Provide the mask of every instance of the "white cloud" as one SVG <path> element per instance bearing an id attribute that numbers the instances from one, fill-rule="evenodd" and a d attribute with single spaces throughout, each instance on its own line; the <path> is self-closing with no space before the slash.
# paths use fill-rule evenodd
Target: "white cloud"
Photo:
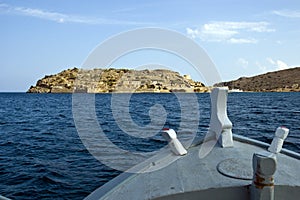
<path id="1" fill-rule="evenodd" d="M 194 39 L 197 37 L 199 37 L 197 36 L 201 33 L 196 29 L 194 30 L 190 28 L 186 28 L 187 35 Z"/>
<path id="2" fill-rule="evenodd" d="M 16 14 L 29 16 L 34 17 L 36 17 L 49 20 L 55 21 L 60 23 L 65 21 L 66 19 L 72 21 L 77 20 L 76 18 L 72 17 L 69 16 L 64 14 L 53 12 L 49 12 L 38 9 L 25 8 L 21 7 L 16 7 L 12 9 Z"/>
<path id="3" fill-rule="evenodd" d="M 245 69 L 248 67 L 249 63 L 246 59 L 242 58 L 239 58 L 237 61 L 237 65 L 240 66 Z"/>
<path id="4" fill-rule="evenodd" d="M 262 62 L 256 62 L 255 64 L 259 69 L 262 72 L 260 73 L 265 73 L 273 71 L 283 70 L 286 69 L 291 68 L 294 66 L 290 66 L 283 61 L 278 59 L 266 58 L 265 62 L 261 63 Z"/>
<path id="5" fill-rule="evenodd" d="M 276 65 L 276 62 L 272 59 L 270 58 L 266 58 L 267 62 L 273 65 Z"/>
<path id="6" fill-rule="evenodd" d="M 277 65 L 279 70 L 287 69 L 290 68 L 286 63 L 280 60 L 277 60 Z"/>
<path id="7" fill-rule="evenodd" d="M 261 73 L 265 73 L 269 71 L 267 67 L 259 62 L 255 62 L 255 64 L 259 69 L 261 72 Z"/>
<path id="8" fill-rule="evenodd" d="M 272 67 L 276 69 L 277 70 L 282 70 L 290 68 L 290 66 L 284 62 L 280 60 L 273 60 L 272 58 L 268 58 L 266 59 L 272 66 Z"/>
<path id="9" fill-rule="evenodd" d="M 274 14 L 282 17 L 293 18 L 300 18 L 300 11 L 286 10 L 276 10 L 272 12 Z"/>
<path id="10" fill-rule="evenodd" d="M 205 23 L 201 29 L 201 33 L 203 33 L 202 37 L 203 36 L 212 36 L 219 39 L 224 39 L 229 38 L 239 33 L 237 31 L 235 28 L 229 26 L 231 25 L 227 23 L 229 22 L 215 22 L 217 23 L 206 24 Z"/>
<path id="11" fill-rule="evenodd" d="M 213 22 L 205 24 L 199 28 L 195 29 L 188 28 L 186 29 L 187 35 L 191 37 L 192 38 L 199 38 L 205 41 L 223 42 L 226 41 L 230 43 L 238 44 L 245 43 L 257 43 L 257 40 L 252 38 L 238 38 L 240 39 L 234 38 L 237 36 L 242 34 L 242 32 L 251 32 L 260 33 L 269 32 L 273 32 L 276 30 L 269 28 L 270 23 L 266 22 L 236 22 L 220 21 L 216 21 L 218 22 Z"/>
<path id="12" fill-rule="evenodd" d="M 46 20 L 53 21 L 60 23 L 77 23 L 86 24 L 97 25 L 97 24 L 108 25 L 152 25 L 149 23 L 142 22 L 128 21 L 118 20 L 103 18 L 87 17 L 83 16 L 73 15 L 55 12 L 42 10 L 43 9 L 37 9 L 21 7 L 17 7 L 11 6 L 7 4 L 0 4 L 0 13 L 19 15 L 24 16 L 28 16 L 42 19 Z"/>
<path id="13" fill-rule="evenodd" d="M 258 41 L 255 39 L 251 38 L 247 39 L 239 38 L 240 39 L 234 38 L 229 38 L 231 39 L 227 40 L 229 43 L 236 44 L 256 44 Z"/>

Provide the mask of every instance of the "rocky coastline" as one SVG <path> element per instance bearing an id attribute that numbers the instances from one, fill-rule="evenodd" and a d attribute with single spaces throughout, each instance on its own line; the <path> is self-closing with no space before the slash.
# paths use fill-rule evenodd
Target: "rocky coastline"
<path id="1" fill-rule="evenodd" d="M 300 92 L 300 67 L 293 68 L 272 72 L 270 72 L 263 74 L 251 77 L 242 77 L 236 80 L 225 82 L 219 83 L 213 86 L 227 86 L 231 90 L 238 90 L 246 92 Z"/>
<path id="2" fill-rule="evenodd" d="M 205 86 L 203 83 L 192 80 L 189 75 L 185 75 L 181 76 L 178 72 L 163 69 L 149 70 L 140 70 L 118 69 L 89 69 L 91 70 L 74 68 L 72 69 L 68 69 L 54 75 L 48 75 L 37 81 L 36 85 L 29 88 L 27 92 L 30 93 L 79 93 L 104 93 L 117 92 L 122 93 L 131 92 L 140 93 L 147 92 L 151 93 L 158 92 L 166 93 L 175 92 L 209 92 L 210 88 Z"/>
<path id="3" fill-rule="evenodd" d="M 37 81 L 36 85 L 29 88 L 27 92 L 32 93 L 110 93 L 114 92 L 119 93 L 159 93 L 182 92 L 210 92 L 211 87 L 206 86 L 200 82 L 192 80 L 189 75 L 181 75 L 177 72 L 163 69 L 148 70 L 116 69 L 112 68 L 108 69 L 82 69 L 74 68 L 65 70 L 57 74 L 51 75 L 47 75 L 43 78 Z M 255 92 L 300 92 L 300 67 L 296 67 L 289 69 L 271 72 L 251 77 L 242 77 L 236 80 L 215 84 L 214 87 L 227 86 L 231 92 L 232 91 Z"/>

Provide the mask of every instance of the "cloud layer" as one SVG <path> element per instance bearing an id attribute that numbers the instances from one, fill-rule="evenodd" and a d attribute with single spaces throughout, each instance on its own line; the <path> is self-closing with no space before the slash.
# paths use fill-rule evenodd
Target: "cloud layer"
<path id="1" fill-rule="evenodd" d="M 273 59 L 269 57 L 264 60 L 266 61 L 262 63 L 260 62 L 256 62 L 255 65 L 259 68 L 262 73 L 266 73 L 266 72 L 282 70 L 287 69 L 292 67 L 294 67 L 289 65 L 283 61 L 278 59 Z"/>
<path id="2" fill-rule="evenodd" d="M 282 17 L 293 18 L 300 18 L 300 11 L 286 10 L 276 10 L 272 12 L 274 14 Z"/>
<path id="3" fill-rule="evenodd" d="M 28 8 L 22 7 L 16 7 L 6 4 L 1 4 L 0 2 L 0 13 L 16 15 L 33 17 L 60 23 L 77 23 L 95 25 L 99 24 L 104 25 L 152 25 L 149 23 L 140 22 L 132 21 L 126 21 L 118 20 L 103 18 L 87 17 L 83 16 L 73 15 L 55 12 L 46 11 L 41 9 Z"/>
<path id="4" fill-rule="evenodd" d="M 269 28 L 270 23 L 266 22 L 240 22 L 220 21 L 216 21 L 218 22 L 213 22 L 205 24 L 199 28 L 195 29 L 187 28 L 186 31 L 189 36 L 193 38 L 199 38 L 204 41 L 221 42 L 226 42 L 236 44 L 253 43 L 257 43 L 257 39 L 251 38 L 244 38 L 239 36 L 244 32 L 261 33 L 269 32 L 273 32 L 276 30 Z"/>
<path id="5" fill-rule="evenodd" d="M 248 65 L 249 65 L 249 61 L 247 61 L 247 60 L 243 58 L 239 58 L 237 61 L 237 65 L 243 67 L 241 68 L 247 69 Z"/>
<path id="6" fill-rule="evenodd" d="M 274 60 L 271 58 L 267 58 L 267 60 L 272 66 L 276 68 L 276 70 L 282 70 L 287 69 L 289 68 L 288 64 L 287 64 L 284 62 L 280 60 Z"/>

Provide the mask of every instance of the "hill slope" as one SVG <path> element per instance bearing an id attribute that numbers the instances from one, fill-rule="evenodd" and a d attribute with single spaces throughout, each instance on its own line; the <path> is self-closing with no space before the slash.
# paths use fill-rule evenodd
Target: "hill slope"
<path id="1" fill-rule="evenodd" d="M 297 68 L 294 68 L 283 70 L 268 73 L 251 77 L 242 77 L 236 80 L 227 82 L 223 82 L 215 85 L 216 86 L 228 86 L 230 90 L 231 89 L 239 89 L 245 91 L 263 92 L 266 91 L 279 92 L 300 91 L 300 67 L 295 67 Z"/>
<path id="2" fill-rule="evenodd" d="M 54 75 L 47 76 L 37 81 L 36 86 L 31 86 L 27 93 L 66 93 L 79 92 L 96 93 L 119 92 L 195 92 L 207 92 L 209 89 L 200 82 L 195 82 L 188 76 L 182 76 L 177 72 L 162 69 L 152 70 L 139 70 L 117 69 L 96 69 L 86 70 L 74 68 L 66 70 Z"/>

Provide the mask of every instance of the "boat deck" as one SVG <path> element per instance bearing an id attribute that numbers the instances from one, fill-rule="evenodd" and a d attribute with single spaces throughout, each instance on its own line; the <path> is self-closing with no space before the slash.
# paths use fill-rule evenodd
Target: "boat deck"
<path id="1" fill-rule="evenodd" d="M 122 199 L 126 200 L 143 199 L 222 199 L 250 199 L 249 194 L 249 186 L 251 185 L 253 173 L 252 166 L 252 158 L 254 153 L 267 152 L 267 144 L 238 136 L 234 136 L 234 147 L 228 148 L 222 148 L 217 144 L 207 156 L 201 159 L 199 157 L 199 150 L 202 144 L 199 144 L 189 148 L 187 155 L 177 157 L 170 152 L 149 160 L 147 165 L 144 165 L 142 169 L 137 174 L 124 173 L 98 189 L 88 196 L 86 199 Z M 283 149 L 281 153 L 277 154 L 277 169 L 274 176 L 275 180 L 275 194 L 276 200 L 281 199 L 297 199 L 300 195 L 300 162 L 298 154 Z M 165 162 L 173 157 L 179 158 L 168 166 L 152 172 L 142 173 L 145 171 L 149 171 L 158 164 Z M 290 153 L 293 157 L 285 155 Z M 211 143 L 216 141 L 207 141 Z"/>

